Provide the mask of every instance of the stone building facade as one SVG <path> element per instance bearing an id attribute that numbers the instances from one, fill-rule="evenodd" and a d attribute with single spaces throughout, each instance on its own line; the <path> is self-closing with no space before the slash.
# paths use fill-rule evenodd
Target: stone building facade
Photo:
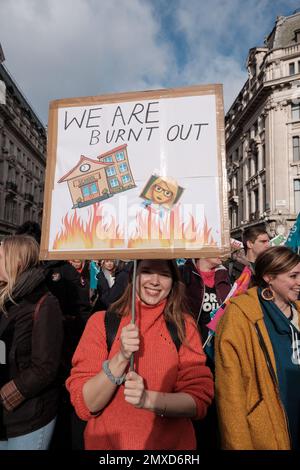
<path id="1" fill-rule="evenodd" d="M 16 227 L 27 220 L 35 221 L 41 223 L 43 204 L 43 194 L 46 159 L 46 132 L 45 128 L 34 112 L 3 64 L 4 60 L 4 55 L 0 45 L 0 238 L 15 231 Z"/>
<path id="2" fill-rule="evenodd" d="M 232 237 L 240 238 L 243 228 L 258 224 L 265 223 L 272 236 L 276 234 L 287 234 L 300 210 L 300 11 L 289 16 L 277 18 L 274 29 L 265 40 L 264 46 L 250 49 L 247 60 L 248 78 L 225 117 L 226 153 L 228 179 L 229 213 Z"/>

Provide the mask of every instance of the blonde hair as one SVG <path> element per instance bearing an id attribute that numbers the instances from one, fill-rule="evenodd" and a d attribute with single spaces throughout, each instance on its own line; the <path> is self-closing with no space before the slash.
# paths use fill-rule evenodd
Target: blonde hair
<path id="1" fill-rule="evenodd" d="M 4 306 L 8 299 L 14 302 L 12 295 L 14 288 L 20 275 L 29 269 L 39 264 L 39 245 L 33 237 L 25 235 L 15 235 L 6 237 L 2 240 L 1 245 L 3 252 L 3 261 L 8 280 L 6 281 L 1 281 L 0 288 L 0 311 L 5 312 Z"/>

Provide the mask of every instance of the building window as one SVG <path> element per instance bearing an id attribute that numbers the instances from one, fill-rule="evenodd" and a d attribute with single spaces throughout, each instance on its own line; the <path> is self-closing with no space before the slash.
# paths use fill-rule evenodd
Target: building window
<path id="1" fill-rule="evenodd" d="M 90 194 L 97 194 L 98 192 L 98 188 L 96 183 L 92 183 L 90 186 Z"/>
<path id="2" fill-rule="evenodd" d="M 116 175 L 116 171 L 115 167 L 111 166 L 113 167 L 108 167 L 110 168 L 106 169 L 106 174 L 108 177 Z"/>
<path id="3" fill-rule="evenodd" d="M 266 200 L 267 202 L 266 193 L 266 184 L 263 184 L 262 190 L 263 202 L 263 211 L 267 210 L 266 209 Z"/>
<path id="4" fill-rule="evenodd" d="M 293 62 L 294 63 L 290 63 L 289 66 L 289 75 L 294 75 L 295 73 L 295 63 Z"/>
<path id="5" fill-rule="evenodd" d="M 265 117 L 263 116 L 260 117 L 259 131 L 261 132 L 265 130 Z"/>
<path id="6" fill-rule="evenodd" d="M 113 178 L 109 180 L 109 185 L 110 183 L 111 188 L 114 188 L 119 186 L 119 182 L 117 178 Z"/>
<path id="7" fill-rule="evenodd" d="M 24 209 L 24 221 L 30 220 L 31 218 L 30 213 L 30 209 L 31 209 L 30 205 L 26 205 Z"/>
<path id="8" fill-rule="evenodd" d="M 265 148 L 265 144 L 263 144 L 261 148 L 262 156 L 262 169 L 265 169 L 266 167 L 266 163 Z"/>
<path id="9" fill-rule="evenodd" d="M 294 31 L 295 33 L 295 37 L 294 39 L 296 43 L 299 43 L 300 41 L 300 30 L 296 30 Z"/>
<path id="10" fill-rule="evenodd" d="M 258 154 L 256 153 L 257 154 L 253 154 L 254 171 L 254 173 L 255 175 L 258 171 Z"/>
<path id="11" fill-rule="evenodd" d="M 17 223 L 17 203 L 11 197 L 7 197 L 5 201 L 5 212 L 4 216 L 5 220 L 6 220 L 12 223 Z"/>
<path id="12" fill-rule="evenodd" d="M 112 156 L 106 156 L 108 157 L 104 157 L 102 160 L 102 162 L 109 162 L 107 163 L 112 162 L 113 162 L 113 160 Z"/>
<path id="13" fill-rule="evenodd" d="M 298 103 L 292 103 L 291 107 L 292 111 L 292 120 L 299 120 L 300 118 L 300 104 Z"/>
<path id="14" fill-rule="evenodd" d="M 248 170 L 248 179 L 252 176 L 251 167 L 251 158 L 248 158 L 248 164 L 247 162 Z"/>
<path id="15" fill-rule="evenodd" d="M 293 161 L 295 162 L 300 160 L 300 137 L 298 136 L 294 136 L 293 139 Z"/>
<path id="16" fill-rule="evenodd" d="M 258 189 L 254 191 L 254 195 L 255 209 L 255 216 L 256 220 L 258 218 L 259 210 L 259 198 Z"/>
<path id="17" fill-rule="evenodd" d="M 295 179 L 294 182 L 294 198 L 295 212 L 297 215 L 300 211 L 300 181 L 299 179 Z"/>
<path id="18" fill-rule="evenodd" d="M 9 222 L 11 222 L 11 202 L 12 202 L 10 198 L 8 196 L 5 201 L 4 215 L 4 219 Z"/>
<path id="19" fill-rule="evenodd" d="M 121 163 L 119 166 L 119 170 L 121 173 L 125 173 L 123 172 L 127 171 L 127 164 L 125 163 Z"/>
<path id="20" fill-rule="evenodd" d="M 116 153 L 116 159 L 117 161 L 121 161 L 125 160 L 124 152 L 123 151 L 121 152 Z"/>
<path id="21" fill-rule="evenodd" d="M 122 183 L 125 184 L 131 181 L 131 179 L 129 175 L 127 174 L 125 175 L 123 175 L 122 178 Z"/>
<path id="22" fill-rule="evenodd" d="M 8 168 L 8 181 L 10 182 L 14 182 L 14 170 L 10 165 Z"/>
<path id="23" fill-rule="evenodd" d="M 248 207 L 249 217 L 250 219 L 250 215 L 252 212 L 252 207 L 251 194 L 249 190 L 247 193 Z"/>
<path id="24" fill-rule="evenodd" d="M 241 192 L 240 200 L 240 204 L 238 208 L 238 217 L 239 225 L 243 219 L 244 213 L 244 202 L 243 193 Z"/>
<path id="25" fill-rule="evenodd" d="M 256 137 L 258 133 L 258 122 L 256 121 L 253 125 L 253 137 Z"/>
<path id="26" fill-rule="evenodd" d="M 236 227 L 237 225 L 237 213 L 236 208 L 231 208 L 231 227 L 232 229 Z"/>
<path id="27" fill-rule="evenodd" d="M 81 188 L 82 189 L 82 193 L 84 197 L 92 196 L 93 195 L 98 194 L 99 191 L 98 190 L 97 184 L 94 182 L 93 183 L 86 185 Z"/>

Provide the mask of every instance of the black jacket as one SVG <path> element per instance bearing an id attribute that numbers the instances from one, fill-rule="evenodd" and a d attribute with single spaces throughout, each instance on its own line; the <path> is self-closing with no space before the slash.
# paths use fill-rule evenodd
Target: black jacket
<path id="1" fill-rule="evenodd" d="M 98 296 L 97 300 L 93 308 L 93 312 L 105 310 L 114 302 L 120 298 L 126 289 L 128 285 L 129 277 L 129 273 L 127 269 L 121 270 L 117 269 L 115 273 L 115 281 L 112 287 L 110 287 L 106 278 L 102 270 L 97 274 L 98 282 L 97 286 Z"/>
<path id="2" fill-rule="evenodd" d="M 85 280 L 70 263 L 66 261 L 49 261 L 44 263 L 47 285 L 50 291 L 58 299 L 62 312 L 65 317 L 71 316 L 80 318 L 84 325 L 89 318 L 91 307 L 90 309 L 89 294 L 89 286 L 87 282 L 82 282 Z"/>
<path id="3" fill-rule="evenodd" d="M 202 308 L 204 298 L 205 290 L 204 282 L 192 260 L 188 259 L 184 265 L 179 267 L 182 279 L 186 287 L 185 294 L 188 311 L 192 314 L 196 321 Z M 216 269 L 215 274 L 215 285 L 214 287 L 219 305 L 221 305 L 225 299 L 231 288 L 231 285 L 227 269 L 222 266 Z M 200 315 L 199 326 L 198 324 L 201 334 L 202 340 L 206 339 L 208 331 L 206 324 L 210 319 L 210 315 L 207 319 L 204 315 Z"/>
<path id="4" fill-rule="evenodd" d="M 63 314 L 64 332 L 64 338 L 62 356 L 59 379 L 63 385 L 70 372 L 72 358 L 83 331 L 86 323 L 91 313 L 91 307 L 89 299 L 89 284 L 71 264 L 67 261 L 49 261 L 44 264 L 47 285 L 50 291 L 58 300 Z"/>
<path id="5" fill-rule="evenodd" d="M 21 298 L 16 299 L 18 304 L 10 304 L 6 307 L 8 315 L 1 314 L 0 321 L 0 338 L 6 346 L 6 364 L 1 365 L 1 387 L 12 380 L 22 396 L 20 401 L 14 409 L 8 412 L 1 402 L 2 417 L 1 422 L 2 427 L 7 437 L 14 437 L 26 434 L 36 430 L 50 422 L 57 415 L 58 395 L 59 391 L 56 381 L 60 361 L 63 336 L 62 315 L 57 299 L 49 292 L 42 277 L 39 284 L 30 292 Z M 44 300 L 35 319 L 34 314 L 36 305 L 41 297 L 46 294 Z"/>
<path id="6" fill-rule="evenodd" d="M 230 278 L 231 284 L 233 285 L 236 280 L 240 277 L 246 265 L 248 265 L 252 272 L 252 274 L 250 282 L 248 288 L 250 288 L 257 284 L 255 284 L 254 267 L 254 263 L 252 263 L 248 262 L 248 264 L 244 264 L 236 260 L 232 260 L 231 258 L 224 262 L 224 266 L 228 269 L 228 271 Z"/>

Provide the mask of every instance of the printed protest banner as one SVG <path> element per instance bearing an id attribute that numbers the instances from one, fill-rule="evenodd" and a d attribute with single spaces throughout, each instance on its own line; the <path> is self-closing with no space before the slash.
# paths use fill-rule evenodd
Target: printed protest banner
<path id="1" fill-rule="evenodd" d="M 227 203 L 227 186 L 225 170 L 224 119 L 222 85 L 207 85 L 184 88 L 58 100 L 50 103 L 48 134 L 48 147 L 41 252 L 41 259 L 102 258 L 174 258 L 227 255 L 230 251 Z"/>
<path id="2" fill-rule="evenodd" d="M 290 230 L 286 241 L 285 242 L 285 246 L 286 246 L 295 252 L 299 254 L 300 248 L 300 213 L 299 213 L 296 220 L 294 224 Z"/>

